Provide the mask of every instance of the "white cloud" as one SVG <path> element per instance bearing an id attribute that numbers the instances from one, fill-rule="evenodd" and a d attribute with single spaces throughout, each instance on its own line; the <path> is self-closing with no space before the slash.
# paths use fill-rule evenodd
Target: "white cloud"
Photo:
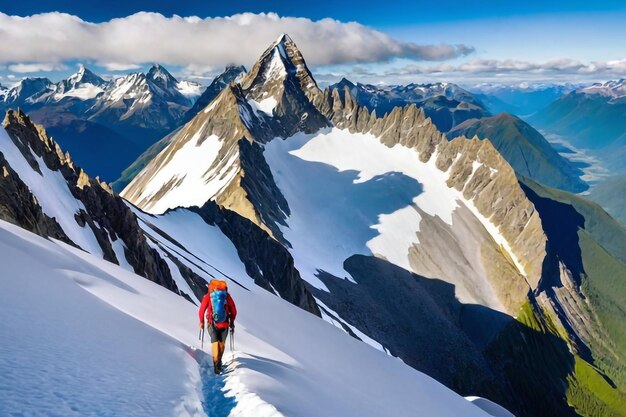
<path id="1" fill-rule="evenodd" d="M 133 65 L 156 62 L 183 66 L 208 67 L 221 67 L 230 63 L 250 65 L 269 44 L 281 33 L 288 33 L 300 47 L 309 64 L 316 65 L 386 61 L 396 58 L 407 58 L 415 60 L 444 60 L 470 54 L 474 48 L 464 45 L 421 45 L 396 40 L 385 34 L 354 22 L 344 23 L 328 18 L 315 21 L 305 18 L 281 17 L 275 14 L 239 14 L 228 17 L 201 19 L 197 17 L 165 17 L 160 14 L 143 12 L 101 23 L 90 23 L 68 14 L 53 12 L 21 18 L 0 13 L 0 26 L 3 40 L 0 44 L 0 62 L 7 63 L 36 62 L 62 62 L 70 60 L 88 60 L 104 63 L 110 68 L 126 68 Z"/>
<path id="2" fill-rule="evenodd" d="M 455 64 L 446 63 L 430 64 L 422 64 L 412 63 L 396 66 L 392 64 L 381 66 L 355 66 L 345 71 L 334 71 L 330 73 L 316 74 L 319 83 L 324 84 L 335 82 L 347 73 L 352 80 L 375 84 L 380 82 L 401 84 L 411 82 L 428 82 L 445 80 L 462 83 L 473 82 L 519 82 L 524 80 L 546 82 L 583 82 L 607 80 L 626 77 L 626 59 L 602 61 L 583 62 L 571 59 L 561 59 L 544 62 L 536 62 L 520 60 L 513 60 L 475 59 Z"/>
<path id="3" fill-rule="evenodd" d="M 26 73 L 45 72 L 68 69 L 65 65 L 58 63 L 21 63 L 15 64 L 8 65 L 8 70 L 19 73 Z"/>
<path id="4" fill-rule="evenodd" d="M 109 62 L 100 62 L 97 64 L 105 68 L 110 71 L 125 71 L 132 70 L 140 68 L 140 66 L 136 64 L 121 63 Z"/>
<path id="5" fill-rule="evenodd" d="M 472 60 L 456 65 L 445 64 L 431 65 L 419 65 L 413 64 L 398 68 L 385 71 L 383 75 L 389 76 L 394 75 L 430 74 L 447 73 L 490 74 L 524 73 L 529 74 L 536 74 L 603 75 L 615 75 L 626 74 L 626 59 L 602 62 L 596 61 L 585 63 L 577 60 L 567 59 L 554 60 L 540 63 L 536 62 L 517 60 L 502 60 L 483 59 L 479 60 Z"/>

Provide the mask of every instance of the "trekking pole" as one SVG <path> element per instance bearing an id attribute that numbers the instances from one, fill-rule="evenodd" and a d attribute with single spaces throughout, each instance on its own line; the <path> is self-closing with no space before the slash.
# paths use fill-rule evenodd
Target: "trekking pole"
<path id="1" fill-rule="evenodd" d="M 204 333 L 204 327 L 200 330 L 201 336 L 201 350 L 203 350 Z"/>
<path id="2" fill-rule="evenodd" d="M 234 327 L 231 331 L 230 336 L 230 348 L 232 357 L 231 358 L 231 364 L 234 360 Z"/>

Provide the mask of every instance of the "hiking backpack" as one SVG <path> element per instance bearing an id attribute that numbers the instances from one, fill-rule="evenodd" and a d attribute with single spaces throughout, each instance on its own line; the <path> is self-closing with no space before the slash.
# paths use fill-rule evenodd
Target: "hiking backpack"
<path id="1" fill-rule="evenodd" d="M 211 301 L 212 311 L 212 322 L 215 327 L 219 329 L 224 329 L 228 327 L 228 315 L 226 310 L 227 294 L 227 285 L 225 281 L 217 280 L 211 280 L 209 287 L 209 293 Z"/>

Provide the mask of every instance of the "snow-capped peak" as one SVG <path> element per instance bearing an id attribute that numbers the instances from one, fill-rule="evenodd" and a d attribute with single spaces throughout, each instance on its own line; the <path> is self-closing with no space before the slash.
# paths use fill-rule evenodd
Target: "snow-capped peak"
<path id="1" fill-rule="evenodd" d="M 202 85 L 196 82 L 183 80 L 178 82 L 176 88 L 180 93 L 191 101 L 195 101 L 199 97 L 200 97 L 204 89 Z"/>
<path id="2" fill-rule="evenodd" d="M 595 94 L 607 97 L 615 98 L 626 97 L 626 79 L 621 79 L 617 80 L 608 81 L 603 83 L 595 83 L 590 86 L 582 88 L 576 91 L 581 93 L 588 94 Z"/>
<path id="3" fill-rule="evenodd" d="M 293 41 L 289 35 L 285 33 L 281 33 L 277 38 L 274 43 L 276 45 L 288 43 L 293 43 Z"/>
<path id="4" fill-rule="evenodd" d="M 68 77 L 68 81 L 74 84 L 80 82 L 84 76 L 86 69 L 86 67 L 82 64 L 81 64 L 77 73 L 73 74 L 72 76 Z"/>
<path id="5" fill-rule="evenodd" d="M 147 74 L 147 78 L 155 83 L 160 86 L 164 87 L 177 84 L 178 82 L 164 67 L 158 64 L 154 64 L 150 69 Z"/>
<path id="6" fill-rule="evenodd" d="M 107 82 L 92 72 L 83 65 L 81 65 L 78 72 L 63 80 L 56 84 L 56 91 L 52 98 L 55 101 L 59 101 L 67 97 L 77 98 L 83 100 L 93 99 L 104 92 Z"/>
<path id="7" fill-rule="evenodd" d="M 272 96 L 280 103 L 286 84 L 298 85 L 308 98 L 320 92 L 306 64 L 303 56 L 293 40 L 286 34 L 281 34 L 265 51 L 242 82 L 242 87 L 253 96 L 254 100 L 259 101 Z M 286 83 L 287 78 L 294 82 Z"/>
<path id="8" fill-rule="evenodd" d="M 54 85 L 48 78 L 24 78 L 18 82 L 15 86 L 8 90 L 5 95 L 5 101 L 8 103 L 15 103 L 13 102 L 22 103 L 33 103 L 41 99 L 49 96 L 53 90 Z"/>
<path id="9" fill-rule="evenodd" d="M 81 63 L 79 71 L 66 79 L 68 85 L 75 86 L 81 84 L 91 84 L 97 86 L 101 86 L 107 83 L 106 81 L 88 69 Z"/>

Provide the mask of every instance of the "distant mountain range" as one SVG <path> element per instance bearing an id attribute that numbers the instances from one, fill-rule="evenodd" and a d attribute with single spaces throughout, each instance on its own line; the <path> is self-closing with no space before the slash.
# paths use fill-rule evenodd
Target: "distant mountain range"
<path id="1" fill-rule="evenodd" d="M 495 114 L 505 112 L 521 117 L 527 117 L 544 108 L 562 96 L 574 90 L 576 86 L 572 84 L 539 84 L 535 85 L 526 83 L 515 85 L 491 84 L 481 84 L 468 88 L 485 106 L 491 113 Z"/>
<path id="2" fill-rule="evenodd" d="M 44 78 L 26 79 L 10 89 L 0 90 L 0 107 L 20 107 L 28 111 L 33 120 L 43 124 L 65 149 L 69 150 L 79 163 L 105 180 L 112 182 L 114 189 L 121 191 L 148 160 L 165 147 L 172 131 L 188 122 L 211 102 L 229 83 L 239 81 L 246 75 L 245 67 L 229 66 L 200 95 L 201 87 L 196 83 L 176 80 L 163 66 L 155 65 L 146 74 L 134 73 L 107 82 L 84 67 L 70 77 L 55 84 Z M 358 104 L 382 116 L 389 113 L 393 108 L 414 104 L 423 110 L 439 130 L 449 133 L 450 138 L 462 134 L 491 139 L 495 146 L 520 174 L 555 187 L 577 192 L 587 187 L 580 179 L 580 171 L 561 156 L 554 156 L 541 134 L 528 125 L 515 129 L 512 125 L 521 125 L 521 120 L 513 123 L 511 118 L 491 118 L 491 113 L 483 102 L 491 103 L 496 95 L 513 101 L 510 97 L 533 95 L 532 102 L 542 101 L 535 96 L 548 97 L 566 89 L 566 86 L 519 90 L 481 86 L 482 90 L 494 95 L 476 95 L 452 83 L 410 84 L 403 86 L 378 86 L 354 83 L 344 79 L 330 88 L 337 90 L 342 98 L 347 90 Z M 492 126 L 487 132 L 473 123 L 473 128 L 466 131 L 467 121 L 490 118 L 481 124 Z M 519 158 L 522 154 L 531 157 L 528 162 Z M 542 156 L 537 155 L 537 149 L 546 150 Z M 559 173 L 554 176 L 545 174 L 549 172 Z M 518 149 L 516 158 L 512 150 Z M 504 125 L 493 128 L 498 122 Z"/>
<path id="3" fill-rule="evenodd" d="M 45 78 L 24 79 L 11 88 L 0 89 L 0 110 L 19 107 L 28 112 L 34 120 L 46 126 L 64 148 L 72 152 L 81 164 L 107 181 L 112 181 L 144 150 L 154 142 L 176 127 L 204 88 L 197 83 L 177 80 L 162 66 L 154 65 L 147 74 L 138 72 L 109 81 L 104 80 L 83 66 L 73 75 L 55 84 Z"/>
<path id="4" fill-rule="evenodd" d="M 626 79 L 601 83 L 597 83 L 590 86 L 577 89 L 563 96 L 529 119 L 531 123 L 552 133 L 559 134 L 576 147 L 592 150 L 602 158 L 613 172 L 626 172 L 626 162 L 624 158 L 626 152 Z"/>
<path id="5" fill-rule="evenodd" d="M 468 119 L 484 117 L 489 114 L 482 102 L 476 98 L 473 94 L 453 83 L 443 83 L 396 85 L 389 86 L 354 83 L 344 78 L 338 83 L 331 85 L 330 89 L 337 89 L 343 98 L 344 87 L 348 89 L 357 102 L 371 111 L 376 111 L 377 115 L 383 116 L 391 111 L 395 107 L 401 107 L 411 104 L 423 109 L 426 115 L 430 118 L 440 131 L 446 132 Z"/>

